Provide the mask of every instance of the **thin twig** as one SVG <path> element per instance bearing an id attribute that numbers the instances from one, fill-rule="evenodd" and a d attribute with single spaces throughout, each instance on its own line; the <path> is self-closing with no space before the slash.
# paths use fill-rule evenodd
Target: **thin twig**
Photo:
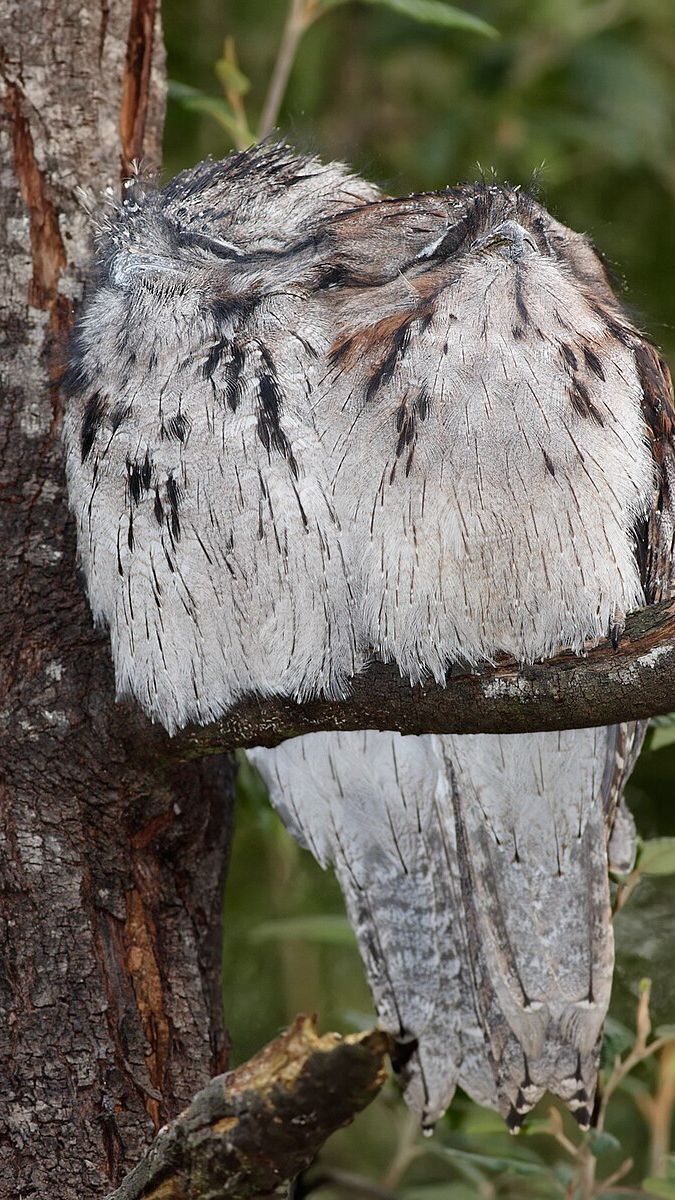
<path id="1" fill-rule="evenodd" d="M 281 38 L 278 52 L 261 114 L 258 133 L 259 140 L 265 138 L 272 130 L 276 123 L 300 41 L 309 26 L 319 14 L 315 0 L 291 0 Z"/>
<path id="2" fill-rule="evenodd" d="M 318 1175 L 312 1176 L 307 1185 L 307 1193 L 311 1194 L 323 1186 L 330 1186 L 345 1192 L 353 1194 L 366 1200 L 397 1200 L 395 1193 L 386 1189 L 359 1175 L 334 1168 L 328 1168 L 321 1171 Z"/>
<path id="3" fill-rule="evenodd" d="M 638 1004 L 636 1041 L 631 1051 L 623 1061 L 617 1058 L 612 1072 L 604 1088 L 598 1113 L 597 1128 L 603 1130 L 609 1100 L 624 1078 L 640 1063 L 665 1048 L 673 1045 L 673 1037 L 663 1035 L 647 1045 L 647 1039 L 651 1030 L 651 1023 L 649 1015 L 650 984 L 646 982 L 641 991 Z"/>
<path id="4" fill-rule="evenodd" d="M 232 135 L 237 149 L 241 151 L 247 149 L 254 143 L 256 139 L 248 124 L 248 120 L 244 103 L 241 95 L 237 88 L 226 82 L 225 89 L 225 96 L 235 117 L 235 123 L 232 128 Z M 238 64 L 234 39 L 230 34 L 225 38 L 224 49 L 224 59 L 238 72 Z"/>
<path id="5" fill-rule="evenodd" d="M 613 908 L 613 916 L 617 915 L 629 900 L 639 883 L 642 877 L 639 867 L 636 867 L 633 871 L 620 881 L 617 887 Z"/>
<path id="6" fill-rule="evenodd" d="M 675 1106 L 675 1041 L 671 1041 L 660 1051 L 659 1058 L 657 1087 L 654 1096 L 644 1096 L 640 1107 L 650 1130 L 650 1174 L 656 1178 L 665 1178 L 667 1173 L 667 1162 L 670 1149 L 670 1141 L 673 1113 Z"/>
<path id="7" fill-rule="evenodd" d="M 397 1188 L 411 1163 L 424 1152 L 424 1148 L 419 1145 L 420 1129 L 419 1117 L 414 1112 L 410 1112 L 405 1115 L 402 1131 L 396 1151 L 388 1168 L 382 1179 L 381 1184 L 384 1189 L 392 1191 Z"/>
<path id="8" fill-rule="evenodd" d="M 605 1178 L 602 1182 L 597 1185 L 596 1196 L 601 1197 L 603 1193 L 613 1188 L 614 1184 L 619 1182 L 632 1168 L 634 1160 L 629 1157 L 611 1174 Z"/>
<path id="9" fill-rule="evenodd" d="M 575 1161 L 579 1155 L 579 1148 L 567 1138 L 563 1131 L 563 1125 L 562 1118 L 559 1112 L 556 1108 L 552 1107 L 549 1110 L 549 1130 L 554 1139 Z"/>
<path id="10" fill-rule="evenodd" d="M 661 1052 L 660 1088 L 657 1096 L 643 1098 L 639 1105 L 652 1131 L 652 1174 L 658 1174 L 667 1153 L 669 1133 L 675 1099 L 675 1078 L 672 1055 L 675 1051 L 675 1040 L 670 1037 L 659 1037 L 650 1043 L 651 1023 L 649 1010 L 650 996 L 650 983 L 646 980 L 641 987 L 636 1018 L 636 1038 L 632 1048 L 624 1060 L 617 1056 L 613 1069 L 603 1091 L 597 1117 L 596 1128 L 598 1132 L 603 1130 L 609 1101 L 625 1077 L 640 1063 L 649 1057 Z M 550 1132 L 556 1142 L 561 1146 L 574 1162 L 576 1169 L 565 1194 L 566 1200 L 598 1200 L 610 1190 L 626 1194 L 643 1194 L 630 1188 L 616 1188 L 616 1184 L 629 1172 L 633 1165 L 633 1159 L 626 1159 L 615 1171 L 602 1181 L 596 1181 L 597 1163 L 590 1136 L 576 1146 L 564 1133 L 562 1118 L 557 1109 L 551 1108 L 549 1112 Z"/>

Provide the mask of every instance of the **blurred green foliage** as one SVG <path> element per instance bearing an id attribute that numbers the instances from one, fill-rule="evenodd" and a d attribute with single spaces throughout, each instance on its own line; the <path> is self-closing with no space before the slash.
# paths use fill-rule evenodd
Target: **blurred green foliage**
<path id="1" fill-rule="evenodd" d="M 489 171 L 516 184 L 535 182 L 548 206 L 568 225 L 587 231 L 629 284 L 628 296 L 654 337 L 675 358 L 675 29 L 675 5 L 672 0 L 468 0 L 461 7 L 495 26 L 501 36 L 493 40 L 470 32 L 421 24 L 380 6 L 342 3 L 309 29 L 299 49 L 279 119 L 279 128 L 301 147 L 344 160 L 393 191 L 441 187 Z M 218 98 L 223 96 L 213 65 L 222 57 L 225 36 L 233 35 L 240 69 L 252 85 L 245 99 L 252 129 L 257 125 L 288 5 L 282 0 L 164 0 L 170 78 Z M 205 114 L 189 110 L 170 100 L 164 161 L 168 175 L 208 153 L 221 157 L 233 145 L 226 131 Z"/>
<path id="2" fill-rule="evenodd" d="M 459 9 L 498 31 L 437 24 L 441 0 L 311 0 L 330 10 L 302 37 L 277 121 L 282 132 L 300 148 L 343 159 L 393 192 L 435 188 L 486 173 L 537 188 L 548 207 L 568 225 L 587 231 L 627 285 L 626 296 L 642 324 L 675 360 L 675 1 L 667 0 L 466 0 Z M 668 1157 L 675 1083 L 675 1055 L 667 1050 L 650 1057 L 623 1080 L 612 1098 L 606 1132 L 582 1140 L 568 1115 L 552 1130 L 544 1102 L 517 1143 L 508 1137 L 500 1120 L 459 1095 L 431 1142 L 421 1140 L 391 1084 L 354 1126 L 333 1138 L 306 1179 L 321 1200 L 377 1194 L 419 1200 L 640 1195 L 675 1197 L 675 1158 Z M 373 1023 L 372 1006 L 336 881 L 291 841 L 270 807 L 255 773 L 244 764 L 225 916 L 224 998 L 235 1063 L 244 1060 L 300 1011 L 317 1011 L 322 1028 L 356 1029 Z M 284 0 L 163 0 L 171 90 L 166 130 L 165 169 L 167 176 L 209 154 L 219 157 L 255 136 L 288 7 Z M 644 845 L 637 885 L 616 919 L 617 972 L 603 1056 L 607 1075 L 616 1056 L 630 1053 L 641 978 L 652 978 L 651 1015 L 657 1033 L 672 1034 L 675 1020 L 675 840 L 675 777 L 675 721 L 656 721 L 628 791 Z M 602 1190 L 588 1184 L 589 1154 L 602 1181 L 632 1158 L 624 1177 Z M 424 22 L 404 15 L 416 6 Z"/>

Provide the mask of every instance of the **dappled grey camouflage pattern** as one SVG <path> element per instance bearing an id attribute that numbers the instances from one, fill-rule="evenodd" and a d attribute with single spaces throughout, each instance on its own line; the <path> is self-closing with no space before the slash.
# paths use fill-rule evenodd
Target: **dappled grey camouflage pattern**
<path id="1" fill-rule="evenodd" d="M 491 663 L 505 652 L 526 663 L 602 636 L 619 637 L 627 610 L 671 594 L 673 550 L 673 407 L 668 369 L 621 309 L 595 250 L 519 189 L 483 184 L 392 200 L 335 165 L 325 167 L 282 146 L 265 146 L 184 173 L 158 193 L 136 181 L 100 232 L 95 272 L 73 345 L 66 438 L 70 495 L 93 613 L 110 628 L 118 685 L 172 732 L 189 721 L 208 722 L 247 692 L 298 697 L 347 694 L 350 678 L 372 657 L 394 662 L 412 681 Z M 631 869 L 635 830 L 620 798 L 645 730 L 632 726 L 529 735 L 404 738 L 391 733 L 318 734 L 252 755 L 287 826 L 340 880 L 382 1024 L 397 1040 L 396 1064 L 406 1098 L 429 1127 L 448 1106 L 456 1086 L 501 1112 L 513 1130 L 547 1089 L 563 1098 L 583 1127 L 592 1119 L 602 1027 L 611 989 L 613 954 L 608 871 Z"/>
<path id="2" fill-rule="evenodd" d="M 307 296 L 317 230 L 326 217 L 373 194 L 373 188 L 351 178 L 343 169 L 296 156 L 281 145 L 187 170 L 160 192 L 146 193 L 137 181 L 100 232 L 95 276 L 77 329 L 66 385 L 72 397 L 66 421 L 67 467 L 71 502 L 78 521 L 78 544 L 95 618 L 109 625 L 119 694 L 133 694 L 148 712 L 172 732 L 190 720 L 213 720 L 244 692 L 339 695 L 358 665 L 349 587 L 326 462 L 309 410 L 308 395 L 323 372 L 329 334 Z"/>

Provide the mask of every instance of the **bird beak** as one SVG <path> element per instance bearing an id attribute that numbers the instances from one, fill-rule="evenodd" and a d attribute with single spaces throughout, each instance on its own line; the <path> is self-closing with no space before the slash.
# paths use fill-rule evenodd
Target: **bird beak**
<path id="1" fill-rule="evenodd" d="M 506 220 L 493 228 L 474 243 L 474 250 L 496 250 L 505 257 L 515 261 L 520 261 L 537 252 L 538 248 L 533 236 L 520 224 L 513 220 Z"/>

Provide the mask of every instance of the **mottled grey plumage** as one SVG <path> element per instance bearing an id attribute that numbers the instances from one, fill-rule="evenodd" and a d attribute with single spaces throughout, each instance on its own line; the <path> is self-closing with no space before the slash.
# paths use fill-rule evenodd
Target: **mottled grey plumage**
<path id="1" fill-rule="evenodd" d="M 560 229 L 532 199 L 508 188 L 484 187 L 367 205 L 334 222 L 326 241 L 337 265 L 351 255 L 351 275 L 327 297 L 337 327 L 330 358 L 332 368 L 312 401 L 319 431 L 337 465 L 336 496 L 340 513 L 353 527 L 354 568 L 359 574 L 365 632 L 375 650 L 415 680 L 431 671 L 441 681 L 452 662 L 481 663 L 504 651 L 526 661 L 554 653 L 561 645 L 579 649 L 588 638 L 606 635 L 643 596 L 633 533 L 651 506 L 655 474 L 641 409 L 642 390 L 629 331 L 609 291 L 601 264 L 578 266 L 577 237 Z"/>
<path id="2" fill-rule="evenodd" d="M 274 146 L 187 170 L 160 192 L 147 193 L 136 183 L 100 233 L 96 276 L 79 323 L 66 385 L 72 396 L 65 427 L 70 498 L 78 521 L 79 548 L 95 618 L 109 624 L 119 693 L 132 693 L 149 713 L 173 731 L 190 720 L 207 721 L 219 715 L 242 693 L 339 694 L 359 664 L 349 612 L 351 600 L 325 459 L 309 411 L 308 395 L 322 372 L 329 335 L 308 298 L 307 278 L 318 229 L 326 217 L 375 193 L 343 170 Z"/>
<path id="3" fill-rule="evenodd" d="M 505 652 L 527 662 L 621 629 L 625 611 L 670 590 L 673 553 L 672 470 L 672 397 L 667 370 L 620 309 L 599 259 L 584 238 L 560 226 L 532 198 L 515 189 L 481 186 L 370 204 L 335 219 L 325 240 L 341 284 L 328 299 L 336 326 L 328 374 L 313 403 L 320 435 L 336 463 L 335 498 L 341 524 L 353 531 L 351 564 L 367 643 L 414 680 L 430 673 L 441 681 L 454 662 L 489 663 Z M 455 1047 L 458 1082 L 500 1109 L 513 1129 L 546 1088 L 563 1096 L 583 1125 L 590 1119 L 596 1083 L 599 1037 L 610 994 L 613 954 L 607 870 L 609 851 L 630 858 L 624 814 L 612 838 L 622 787 L 644 730 L 623 728 L 513 737 L 439 738 L 454 820 L 437 870 L 461 879 L 461 907 L 449 896 L 467 937 L 440 952 L 442 960 L 463 947 L 476 992 L 467 1023 L 481 1023 L 492 1081 L 485 1093 L 483 1064 Z M 441 1001 L 406 1068 L 407 1090 L 418 1089 L 430 1120 L 444 1107 L 448 1076 L 431 1074 L 451 1036 Z"/>
<path id="4" fill-rule="evenodd" d="M 625 317 L 593 248 L 519 190 L 485 185 L 393 200 L 333 167 L 270 145 L 186 172 L 157 194 L 135 184 L 100 236 L 97 270 L 75 339 L 66 430 L 69 486 L 92 608 L 110 627 L 118 683 L 169 729 L 218 716 L 243 692 L 337 695 L 370 654 L 395 662 L 410 679 L 444 675 L 455 662 L 478 667 L 507 652 L 526 662 L 619 630 L 627 609 L 670 594 L 673 556 L 673 409 L 667 368 Z M 446 1107 L 457 1084 L 503 1113 L 512 1129 L 547 1088 L 563 1097 L 583 1125 L 590 1119 L 613 960 L 607 869 L 629 866 L 635 834 L 620 797 L 644 732 L 639 726 L 530 735 L 408 738 L 389 733 L 319 734 L 253 756 L 288 827 L 324 863 L 335 863 L 382 1022 L 398 1041 L 397 1063 L 407 1100 L 430 1125 Z"/>

